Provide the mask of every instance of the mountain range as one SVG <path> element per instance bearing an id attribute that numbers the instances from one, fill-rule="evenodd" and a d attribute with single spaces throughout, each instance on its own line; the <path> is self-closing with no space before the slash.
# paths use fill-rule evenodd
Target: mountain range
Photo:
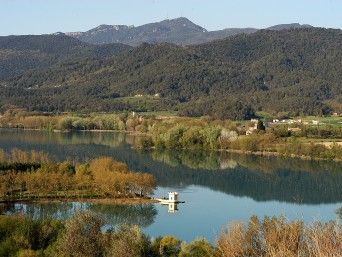
<path id="1" fill-rule="evenodd" d="M 85 32 L 71 32 L 66 34 L 88 43 L 97 44 L 121 43 L 133 46 L 137 46 L 143 43 L 161 43 L 166 42 L 181 45 L 199 44 L 225 38 L 239 34 L 250 34 L 259 30 L 255 28 L 230 28 L 214 31 L 208 31 L 204 28 L 195 24 L 186 18 L 182 17 L 176 19 L 166 20 L 159 22 L 146 24 L 141 26 L 113 25 L 101 25 Z M 274 26 L 267 28 L 270 30 L 294 29 L 301 28 L 305 28 L 312 27 L 309 25 L 301 25 L 297 23 L 291 24 L 283 24 Z"/>
<path id="2" fill-rule="evenodd" d="M 185 18 L 178 18 L 171 20 L 165 20 L 160 22 L 143 25 L 138 27 L 122 25 L 101 25 L 86 32 L 58 33 L 43 35 L 34 35 L 4 36 L 0 37 L 0 81 L 5 80 L 18 75 L 31 69 L 46 67 L 68 60 L 76 60 L 82 58 L 93 58 L 104 59 L 112 57 L 119 54 L 125 50 L 131 49 L 132 46 L 138 46 L 144 43 L 173 43 L 179 45 L 187 45 L 203 43 L 225 38 L 236 35 L 254 33 L 259 30 L 252 28 L 232 28 L 210 32 L 196 24 Z M 282 30 L 291 29 L 310 28 L 310 25 L 301 25 L 297 23 L 291 24 L 283 24 L 270 27 L 269 30 Z"/>
<path id="3" fill-rule="evenodd" d="M 252 117 L 256 111 L 265 111 L 273 113 L 289 112 L 295 115 L 302 114 L 312 114 L 319 115 L 342 110 L 342 31 L 293 24 L 289 25 L 278 25 L 266 30 L 257 30 L 252 33 L 241 32 L 233 36 L 200 44 L 186 45 L 167 42 L 153 44 L 144 42 L 134 47 L 122 43 L 106 44 L 91 44 L 62 33 L 36 36 L 31 35 L 0 37 L 0 108 L 5 109 L 13 105 L 31 110 L 52 112 L 69 111 L 149 111 L 172 110 L 182 115 L 195 116 L 208 115 L 220 118 L 243 119 Z M 196 25 L 192 25 L 196 33 L 207 33 L 204 29 Z M 176 25 L 184 19 L 177 19 Z"/>

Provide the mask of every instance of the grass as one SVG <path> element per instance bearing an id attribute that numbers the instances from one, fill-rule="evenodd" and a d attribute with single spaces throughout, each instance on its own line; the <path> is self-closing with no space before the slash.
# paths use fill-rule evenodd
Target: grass
<path id="1" fill-rule="evenodd" d="M 137 97 L 133 96 L 134 97 L 124 97 L 116 98 L 112 101 L 115 102 L 125 103 L 128 104 L 132 106 L 144 109 L 148 109 L 151 110 L 163 100 L 159 97 L 149 96 L 141 96 Z"/>
<path id="2" fill-rule="evenodd" d="M 291 117 L 294 119 L 301 119 L 306 122 L 312 123 L 313 120 L 319 121 L 319 122 L 324 124 L 329 125 L 335 126 L 342 127 L 342 116 L 305 116 L 301 117 Z M 257 117 L 258 117 L 262 118 L 260 119 L 271 120 L 277 117 L 275 117 L 271 114 L 267 112 L 263 111 L 258 111 L 260 112 L 256 112 Z"/>
<path id="3" fill-rule="evenodd" d="M 302 118 L 303 121 L 312 122 L 312 120 L 316 120 L 320 122 L 325 124 L 340 127 L 342 127 L 342 117 L 336 116 L 328 116 L 324 117 L 318 116 L 306 116 Z"/>
<path id="4" fill-rule="evenodd" d="M 301 142 L 305 143 L 309 143 L 313 142 L 311 143 L 327 142 L 341 142 L 342 140 L 341 138 L 313 138 L 301 137 L 297 138 L 299 137 L 295 138 L 297 139 Z"/>

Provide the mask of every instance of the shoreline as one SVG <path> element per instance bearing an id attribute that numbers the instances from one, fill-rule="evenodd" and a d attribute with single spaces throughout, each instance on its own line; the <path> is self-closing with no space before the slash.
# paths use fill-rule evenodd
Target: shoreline
<path id="1" fill-rule="evenodd" d="M 148 135 L 147 133 L 139 132 L 135 131 L 119 130 L 103 130 L 99 129 L 83 130 L 64 130 L 56 129 L 50 130 L 35 128 L 29 128 L 11 127 L 0 127 L 0 131 L 1 129 L 6 130 L 4 129 L 13 130 L 34 131 L 48 132 L 57 133 L 62 133 L 81 132 L 95 132 L 114 133 L 122 133 L 139 136 Z"/>
<path id="2" fill-rule="evenodd" d="M 267 157 L 276 157 L 291 158 L 295 158 L 300 159 L 304 161 L 327 161 L 342 162 L 342 159 L 333 159 L 323 158 L 313 157 L 309 156 L 292 154 L 288 155 L 276 152 L 262 151 L 255 151 L 257 152 L 240 150 L 230 149 L 219 149 L 218 151 L 222 152 L 225 151 L 225 152 L 241 154 L 250 155 L 260 156 Z"/>
<path id="3" fill-rule="evenodd" d="M 231 149 L 213 149 L 209 151 L 214 151 L 221 152 L 225 151 L 229 153 L 235 153 L 240 154 L 260 156 L 267 157 L 274 157 L 295 158 L 300 159 L 304 161 L 327 161 L 342 162 L 342 159 L 337 158 L 333 159 L 314 157 L 309 156 L 292 154 L 288 155 L 277 152 L 263 151 L 250 151 Z M 82 132 L 113 133 L 123 133 L 135 136 L 147 136 L 150 134 L 139 132 L 134 131 L 118 130 L 101 130 L 97 129 L 89 130 L 56 130 L 58 129 L 51 130 L 47 130 L 35 128 L 28 128 L 6 127 L 0 127 L 0 129 L 9 129 L 9 130 L 13 129 L 31 131 L 44 131 L 56 133 L 61 133 Z M 145 150 L 155 149 L 155 146 L 150 148 L 146 148 Z M 174 149 L 167 149 L 170 150 L 176 150 Z M 187 149 L 180 149 L 183 150 L 189 150 Z M 132 148 L 135 148 L 133 145 Z"/>

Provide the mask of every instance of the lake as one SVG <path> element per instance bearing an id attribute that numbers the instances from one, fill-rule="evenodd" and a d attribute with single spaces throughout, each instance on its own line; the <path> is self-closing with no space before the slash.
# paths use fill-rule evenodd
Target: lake
<path id="1" fill-rule="evenodd" d="M 246 222 L 253 214 L 263 218 L 264 216 L 283 215 L 289 220 L 302 219 L 306 222 L 336 220 L 338 216 L 335 211 L 342 206 L 342 163 L 323 161 L 307 161 L 292 159 L 231 154 L 224 152 L 178 151 L 143 151 L 132 148 L 140 137 L 122 133 L 94 132 L 48 133 L 50 132 L 0 129 L 0 147 L 9 153 L 13 148 L 25 150 L 37 150 L 47 152 L 56 161 L 66 160 L 85 161 L 98 156 L 110 156 L 117 160 L 127 163 L 132 170 L 148 172 L 156 176 L 158 188 L 154 191 L 156 197 L 166 196 L 169 191 L 179 191 L 181 200 L 186 202 L 175 206 L 167 206 L 158 204 L 144 205 L 113 205 L 82 203 L 77 202 L 38 204 L 19 204 L 1 205 L 1 212 L 9 215 L 19 213 L 40 219 L 53 217 L 63 219 L 70 217 L 78 210 L 91 210 L 104 217 L 108 227 L 121 223 L 139 224 L 146 233 L 153 237 L 170 234 L 189 241 L 199 237 L 204 237 L 214 242 L 218 233 L 232 221 Z"/>

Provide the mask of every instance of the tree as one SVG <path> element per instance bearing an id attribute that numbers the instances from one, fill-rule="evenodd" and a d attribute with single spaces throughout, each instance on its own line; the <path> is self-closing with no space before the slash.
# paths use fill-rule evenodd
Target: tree
<path id="1" fill-rule="evenodd" d="M 264 123 L 260 120 L 258 120 L 257 125 L 257 130 L 260 131 L 265 131 L 266 129 Z"/>
<path id="2" fill-rule="evenodd" d="M 179 257 L 215 257 L 215 251 L 211 244 L 206 240 L 204 239 L 198 239 L 188 244 L 184 243 L 182 244 L 180 254 L 179 252 Z"/>
<path id="3" fill-rule="evenodd" d="M 148 237 L 142 233 L 141 229 L 137 226 L 120 225 L 116 230 L 109 235 L 110 236 L 109 245 L 106 250 L 105 255 L 107 257 L 150 257 L 152 250 L 150 241 Z"/>
<path id="4" fill-rule="evenodd" d="M 101 231 L 102 221 L 99 217 L 94 214 L 90 212 L 85 212 L 83 213 L 78 213 L 71 219 L 67 221 L 65 226 L 65 230 L 63 234 L 58 243 L 58 252 L 62 254 L 66 257 L 98 257 L 102 256 L 104 251 L 102 243 L 102 235 Z"/>
<path id="5" fill-rule="evenodd" d="M 172 236 L 165 236 L 160 240 L 160 244 L 159 251 L 162 257 L 175 257 L 179 254 L 181 246 L 181 241 L 176 238 Z"/>

